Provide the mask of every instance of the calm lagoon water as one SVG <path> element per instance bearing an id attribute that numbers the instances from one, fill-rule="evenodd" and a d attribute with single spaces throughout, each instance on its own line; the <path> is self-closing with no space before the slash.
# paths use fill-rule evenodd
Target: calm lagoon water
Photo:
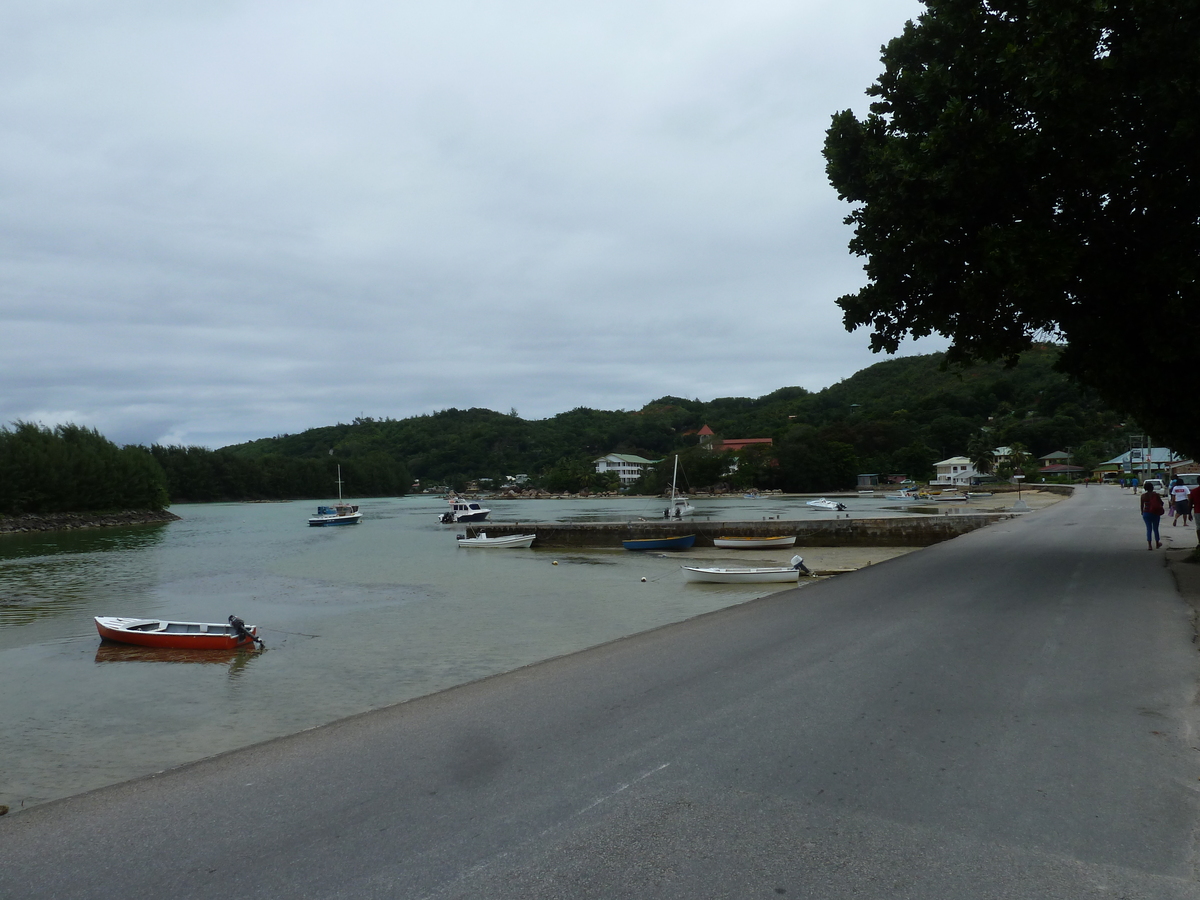
<path id="1" fill-rule="evenodd" d="M 460 550 L 453 539 L 457 528 L 435 522 L 446 502 L 431 496 L 361 500 L 365 521 L 354 527 L 310 528 L 305 524 L 316 503 L 216 504 L 175 507 L 182 520 L 168 525 L 0 537 L 0 802 L 15 809 L 152 772 L 605 642 L 771 593 L 778 585 L 686 585 L 677 568 L 689 556 L 738 565 L 783 564 L 792 551 L 725 555 L 713 550 L 664 555 L 609 551 L 519 550 Z M 185 655 L 101 643 L 91 617 L 111 614 L 223 622 L 231 612 L 260 627 L 267 652 Z M 657 514 L 657 500 L 490 501 L 495 521 L 623 521 Z M 700 516 L 729 520 L 828 517 L 794 498 L 695 500 Z M 850 498 L 853 514 L 888 515 L 887 501 Z"/>

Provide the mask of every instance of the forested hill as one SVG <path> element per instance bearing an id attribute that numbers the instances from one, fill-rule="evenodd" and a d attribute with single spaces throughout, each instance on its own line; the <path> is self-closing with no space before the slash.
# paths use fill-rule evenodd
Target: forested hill
<path id="1" fill-rule="evenodd" d="M 768 453 L 743 454 L 735 485 L 810 491 L 852 485 L 856 472 L 902 472 L 915 477 L 928 476 L 936 459 L 966 453 L 972 440 L 994 446 L 1021 444 L 1034 456 L 1070 447 L 1078 463 L 1096 462 L 1125 448 L 1125 419 L 1104 407 L 1092 392 L 1078 387 L 1052 369 L 1058 350 L 1045 344 L 1025 353 L 1015 368 L 984 364 L 964 371 L 942 370 L 942 354 L 885 360 L 817 393 L 790 386 L 758 398 L 723 398 L 707 401 L 665 396 L 636 411 L 607 411 L 579 408 L 545 419 L 531 421 L 485 409 L 455 409 L 399 420 L 366 418 L 229 447 L 216 452 L 249 461 L 270 458 L 341 460 L 358 467 L 418 478 L 424 484 L 462 485 L 469 479 L 491 478 L 499 485 L 505 475 L 526 474 L 555 490 L 589 487 L 590 460 L 609 452 L 631 453 L 654 459 L 682 452 L 694 487 L 722 477 L 723 467 L 697 449 L 697 432 L 705 423 L 721 438 L 772 437 L 774 444 Z"/>

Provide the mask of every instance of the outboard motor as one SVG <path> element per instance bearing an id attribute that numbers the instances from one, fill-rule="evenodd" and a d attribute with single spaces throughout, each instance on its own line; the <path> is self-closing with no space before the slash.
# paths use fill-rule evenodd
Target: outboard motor
<path id="1" fill-rule="evenodd" d="M 804 564 L 803 558 L 798 555 L 792 556 L 791 563 L 792 567 L 802 574 L 807 575 L 811 575 L 810 571 Z"/>
<path id="2" fill-rule="evenodd" d="M 248 630 L 243 619 L 234 615 L 230 615 L 228 620 L 234 634 L 240 637 L 244 637 L 261 645 L 263 642 Z"/>

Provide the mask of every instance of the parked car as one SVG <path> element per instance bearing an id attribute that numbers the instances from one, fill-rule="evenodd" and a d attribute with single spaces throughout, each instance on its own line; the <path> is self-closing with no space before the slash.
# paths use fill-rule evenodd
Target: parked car
<path id="1" fill-rule="evenodd" d="M 1147 487 L 1153 486 L 1156 493 L 1161 495 L 1165 495 L 1165 486 L 1163 480 L 1158 478 L 1148 478 L 1141 482 L 1141 490 L 1144 491 Z"/>

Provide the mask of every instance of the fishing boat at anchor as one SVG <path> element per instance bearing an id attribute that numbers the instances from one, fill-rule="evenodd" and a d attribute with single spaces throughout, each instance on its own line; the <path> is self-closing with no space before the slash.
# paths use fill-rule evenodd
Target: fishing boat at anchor
<path id="1" fill-rule="evenodd" d="M 342 498 L 342 482 L 340 470 L 340 464 L 337 469 L 338 501 L 332 506 L 319 506 L 316 515 L 308 519 L 309 526 L 335 526 L 357 524 L 361 521 L 363 515 L 359 510 L 359 506 L 346 503 Z"/>
<path id="2" fill-rule="evenodd" d="M 257 626 L 247 626 L 240 618 L 231 615 L 227 623 L 204 623 L 122 617 L 94 617 L 98 632 L 103 639 L 123 643 L 156 648 L 202 650 L 230 650 L 253 647 L 254 643 L 263 644 L 257 635 Z"/>

